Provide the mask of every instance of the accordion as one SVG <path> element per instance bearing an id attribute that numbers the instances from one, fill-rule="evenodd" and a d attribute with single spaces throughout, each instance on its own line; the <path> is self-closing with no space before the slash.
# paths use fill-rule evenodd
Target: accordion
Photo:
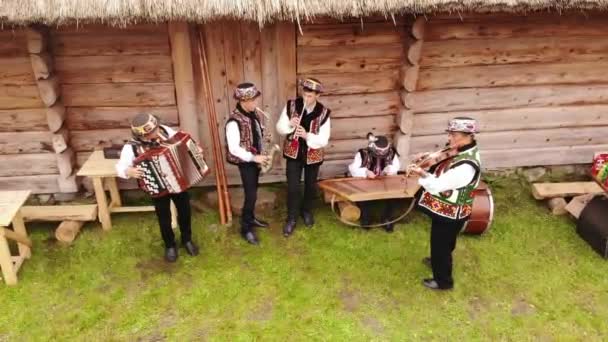
<path id="1" fill-rule="evenodd" d="M 209 169 L 203 158 L 203 155 L 197 143 L 193 140 L 189 134 L 179 131 L 172 137 L 166 140 L 138 155 L 134 162 L 134 166 L 139 167 L 143 170 L 143 176 L 137 181 L 140 188 L 153 197 L 160 197 L 168 194 L 183 192 L 203 179 L 209 173 Z"/>
<path id="2" fill-rule="evenodd" d="M 591 169 L 591 174 L 595 181 L 599 183 L 599 184 L 604 190 L 608 191 L 608 153 L 597 153 L 594 157 L 593 163 Z"/>

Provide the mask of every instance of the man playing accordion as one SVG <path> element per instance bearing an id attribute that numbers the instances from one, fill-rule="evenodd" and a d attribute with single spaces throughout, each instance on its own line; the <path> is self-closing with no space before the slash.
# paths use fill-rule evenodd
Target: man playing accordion
<path id="1" fill-rule="evenodd" d="M 164 187 L 162 192 L 155 193 L 151 190 L 144 188 L 144 178 L 150 175 L 151 170 L 144 168 L 138 162 L 144 154 L 160 147 L 162 143 L 169 141 L 178 135 L 188 135 L 182 132 L 177 132 L 166 125 L 160 125 L 157 118 L 151 114 L 142 113 L 134 117 L 131 124 L 132 138 L 121 150 L 120 161 L 115 165 L 118 176 L 125 179 L 130 178 L 138 179 L 139 187 L 151 194 L 165 247 L 165 260 L 169 262 L 176 262 L 178 255 L 174 235 L 171 224 L 171 215 L 170 204 L 171 200 L 176 206 L 182 245 L 191 256 L 196 256 L 199 252 L 198 246 L 192 241 L 191 224 L 191 215 L 190 198 L 186 188 L 174 186 L 168 190 Z M 154 173 L 160 177 L 167 177 L 169 169 Z M 194 143 L 195 153 L 201 153 L 200 148 Z M 202 153 L 200 157 L 202 162 Z"/>

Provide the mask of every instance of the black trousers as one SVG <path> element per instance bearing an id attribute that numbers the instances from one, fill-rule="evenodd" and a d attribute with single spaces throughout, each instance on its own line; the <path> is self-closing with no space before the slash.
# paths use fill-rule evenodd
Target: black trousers
<path id="1" fill-rule="evenodd" d="M 465 221 L 456 221 L 438 217 L 432 218 L 431 233 L 431 262 L 434 279 L 440 287 L 452 287 L 454 283 L 452 275 L 452 253 L 455 248 L 457 238 L 463 226 Z"/>
<path id="2" fill-rule="evenodd" d="M 288 197 L 287 201 L 288 211 L 288 220 L 295 220 L 297 217 L 299 212 L 310 212 L 312 208 L 312 205 L 317 194 L 316 189 L 318 173 L 319 173 L 320 164 L 308 165 L 303 160 L 287 159 L 287 167 L 286 172 L 288 187 Z M 305 184 L 303 200 L 304 201 L 300 202 L 300 188 L 302 171 L 304 171 L 304 186 Z"/>
<path id="3" fill-rule="evenodd" d="M 171 217 L 170 204 L 171 200 L 176 205 L 178 222 L 181 234 L 181 241 L 184 243 L 191 241 L 191 216 L 190 197 L 188 192 L 186 191 L 176 194 L 171 194 L 157 198 L 153 198 L 153 201 L 160 228 L 161 234 L 166 248 L 175 247 L 175 238 L 171 224 Z"/>
<path id="4" fill-rule="evenodd" d="M 254 218 L 254 212 L 257 199 L 257 191 L 259 183 L 259 179 L 260 169 L 256 163 L 251 162 L 249 163 L 242 163 L 238 165 L 245 196 L 244 197 L 244 202 L 241 217 L 241 233 L 246 234 L 252 230 L 252 222 Z"/>
<path id="5" fill-rule="evenodd" d="M 381 222 L 389 221 L 393 219 L 393 214 L 394 210 L 398 203 L 398 201 L 393 199 L 388 199 L 384 200 L 377 200 L 356 202 L 361 211 L 360 222 L 363 224 L 367 224 L 371 223 L 371 217 L 372 207 L 376 205 L 383 206 L 382 213 L 380 218 Z"/>

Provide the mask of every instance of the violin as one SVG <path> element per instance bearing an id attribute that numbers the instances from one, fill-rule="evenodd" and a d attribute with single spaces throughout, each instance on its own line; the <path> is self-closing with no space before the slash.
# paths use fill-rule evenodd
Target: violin
<path id="1" fill-rule="evenodd" d="M 427 169 L 434 165 L 438 164 L 440 162 L 453 157 L 459 153 L 457 148 L 448 146 L 444 148 L 444 149 L 430 153 L 424 153 L 421 157 L 417 158 L 414 162 L 407 166 L 406 171 L 406 177 L 409 176 L 413 169 L 416 167 L 423 169 Z"/>

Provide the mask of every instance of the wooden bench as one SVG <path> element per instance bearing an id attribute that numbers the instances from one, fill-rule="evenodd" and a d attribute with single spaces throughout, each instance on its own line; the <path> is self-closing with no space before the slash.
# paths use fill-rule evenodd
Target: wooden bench
<path id="1" fill-rule="evenodd" d="M 0 191 L 0 268 L 5 282 L 9 285 L 13 285 L 17 284 L 17 274 L 22 265 L 25 260 L 31 258 L 31 251 L 32 243 L 28 236 L 21 213 L 21 209 L 30 194 L 30 191 Z M 9 240 L 17 242 L 18 250 L 18 255 L 12 255 L 9 245 Z M 12 225 L 12 230 L 8 228 Z"/>
<path id="2" fill-rule="evenodd" d="M 86 221 L 96 221 L 98 213 L 97 205 L 92 205 L 68 205 L 46 206 L 23 206 L 21 211 L 24 221 L 28 222 L 33 221 L 45 221 L 50 222 L 61 221 L 55 232 L 55 236 L 59 241 L 67 243 L 72 243 Z"/>

